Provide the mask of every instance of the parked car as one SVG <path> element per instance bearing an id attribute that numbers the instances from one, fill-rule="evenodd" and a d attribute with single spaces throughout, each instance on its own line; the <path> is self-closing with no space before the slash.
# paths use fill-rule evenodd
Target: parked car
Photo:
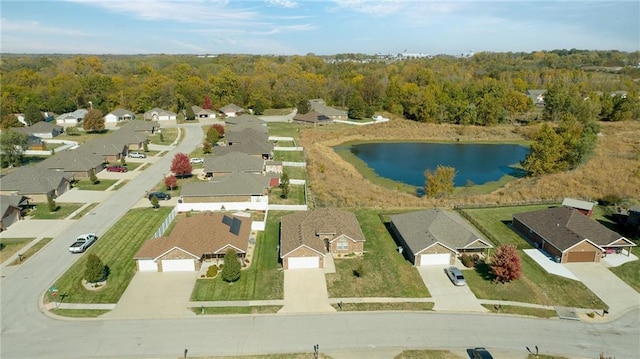
<path id="1" fill-rule="evenodd" d="M 141 152 L 129 152 L 128 155 L 128 157 L 133 158 L 146 158 L 146 154 L 145 154 Z"/>
<path id="2" fill-rule="evenodd" d="M 68 248 L 71 253 L 81 253 L 85 251 L 96 241 L 98 237 L 94 233 L 89 233 L 78 236 L 74 243 Z"/>
<path id="3" fill-rule="evenodd" d="M 171 199 L 171 195 L 167 193 L 163 192 L 151 192 L 150 194 L 149 192 L 148 199 L 151 200 L 154 196 L 160 200 L 167 200 Z"/>
<path id="4" fill-rule="evenodd" d="M 126 172 L 128 171 L 127 167 L 125 167 L 121 165 L 112 165 L 106 167 L 107 172 Z"/>
<path id="5" fill-rule="evenodd" d="M 190 161 L 191 164 L 200 164 L 204 163 L 204 160 L 201 158 L 191 158 Z"/>
<path id="6" fill-rule="evenodd" d="M 472 350 L 473 356 L 474 359 L 493 359 L 493 357 L 486 349 L 481 347 L 477 347 Z"/>
<path id="7" fill-rule="evenodd" d="M 466 281 L 464 276 L 460 270 L 456 267 L 452 266 L 450 267 L 445 268 L 445 272 L 454 285 L 458 286 L 462 286 L 466 285 Z"/>

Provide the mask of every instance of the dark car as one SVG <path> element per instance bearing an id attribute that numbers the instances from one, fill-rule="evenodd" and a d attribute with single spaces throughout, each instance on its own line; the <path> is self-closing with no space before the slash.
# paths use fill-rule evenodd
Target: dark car
<path id="1" fill-rule="evenodd" d="M 479 348 L 475 348 L 472 350 L 473 356 L 474 359 L 493 359 L 493 357 L 485 348 L 477 347 Z"/>
<path id="2" fill-rule="evenodd" d="M 148 199 L 151 200 L 154 196 L 159 200 L 167 200 L 171 199 L 171 195 L 163 192 L 151 192 L 150 194 L 149 192 Z"/>
<path id="3" fill-rule="evenodd" d="M 113 165 L 106 167 L 107 172 L 126 172 L 128 171 L 127 167 L 126 167 L 119 165 Z"/>

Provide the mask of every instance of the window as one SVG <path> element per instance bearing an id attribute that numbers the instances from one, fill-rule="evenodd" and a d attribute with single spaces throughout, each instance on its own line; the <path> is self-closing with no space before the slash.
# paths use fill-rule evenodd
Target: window
<path id="1" fill-rule="evenodd" d="M 340 251 L 345 251 L 349 250 L 349 248 L 348 241 L 345 239 L 339 239 L 337 243 L 337 250 Z"/>

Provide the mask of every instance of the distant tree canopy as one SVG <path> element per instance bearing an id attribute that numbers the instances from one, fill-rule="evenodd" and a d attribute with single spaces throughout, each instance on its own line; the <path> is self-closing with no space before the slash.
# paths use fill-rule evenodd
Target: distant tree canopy
<path id="1" fill-rule="evenodd" d="M 90 100 L 94 109 L 105 113 L 121 106 L 140 114 L 158 106 L 178 113 L 189 104 L 201 104 L 206 108 L 219 108 L 232 102 L 246 108 L 252 107 L 257 114 L 260 109 L 296 107 L 302 114 L 310 110 L 302 101 L 321 97 L 331 106 L 348 107 L 353 117 L 364 116 L 382 110 L 420 122 L 484 125 L 492 125 L 517 120 L 533 120 L 539 114 L 524 93 L 528 89 L 547 89 L 543 119 L 557 121 L 567 114 L 573 115 L 582 123 L 593 120 L 620 121 L 639 118 L 640 114 L 638 102 L 640 68 L 628 64 L 640 63 L 640 52 L 592 51 L 571 49 L 528 53 L 479 53 L 467 58 L 443 55 L 419 59 L 381 59 L 374 55 L 356 54 L 289 56 L 221 55 L 214 58 L 202 58 L 186 55 L 115 56 L 55 55 L 3 55 L 0 82 L 0 115 L 24 113 L 28 123 L 43 119 L 26 115 L 35 109 L 60 114 L 88 106 Z M 617 91 L 626 91 L 627 95 L 610 96 Z"/>
<path id="2" fill-rule="evenodd" d="M 2 152 L 2 156 L 0 156 L 0 164 L 3 168 L 10 166 L 20 166 L 23 158 L 23 151 L 28 148 L 28 136 L 27 134 L 14 129 L 9 129 L 0 133 L 0 152 Z"/>

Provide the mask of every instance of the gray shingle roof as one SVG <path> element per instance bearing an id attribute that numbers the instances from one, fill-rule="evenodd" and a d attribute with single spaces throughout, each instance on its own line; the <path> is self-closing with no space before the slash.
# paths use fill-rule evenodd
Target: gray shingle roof
<path id="1" fill-rule="evenodd" d="M 314 110 L 311 111 L 305 114 L 297 113 L 294 117 L 294 121 L 297 121 L 311 123 L 326 122 L 331 120 L 330 118 Z"/>
<path id="2" fill-rule="evenodd" d="M 104 163 L 104 158 L 101 156 L 87 151 L 80 145 L 79 149 L 59 152 L 36 165 L 41 168 L 60 170 L 68 172 L 84 172 L 97 167 Z"/>
<path id="3" fill-rule="evenodd" d="M 219 111 L 224 112 L 240 112 L 244 111 L 244 109 L 232 103 L 231 103 L 219 109 Z"/>
<path id="4" fill-rule="evenodd" d="M 358 221 L 353 213 L 343 210 L 332 208 L 323 208 L 311 211 L 303 211 L 283 216 L 281 219 L 281 246 L 280 251 L 281 257 L 286 255 L 300 246 L 306 246 L 318 252 L 322 253 L 326 252 L 325 244 L 323 240 L 318 237 L 318 233 L 327 234 L 333 234 L 333 238 L 341 235 L 345 235 L 356 241 L 366 241 Z"/>
<path id="5" fill-rule="evenodd" d="M 63 181 L 68 181 L 70 176 L 64 172 L 52 170 L 44 168 L 30 166 L 28 167 L 21 167 L 6 175 L 0 179 L 0 187 L 4 191 L 17 191 L 22 194 L 26 195 L 33 194 L 44 194 L 58 188 Z"/>
<path id="6" fill-rule="evenodd" d="M 627 239 L 574 209 L 566 207 L 556 207 L 554 208 L 546 209 L 524 213 L 514 214 L 513 217 L 544 238 L 555 247 L 563 252 L 578 243 L 586 239 L 602 247 L 609 245 L 621 239 Z"/>
<path id="7" fill-rule="evenodd" d="M 269 178 L 261 175 L 255 174 L 240 173 L 236 172 L 224 176 L 216 177 L 209 181 L 203 182 L 193 182 L 184 184 L 181 192 L 181 196 L 186 197 L 216 196 L 255 196 L 264 195 L 265 191 L 268 186 Z"/>
<path id="8" fill-rule="evenodd" d="M 230 131 L 225 134 L 225 138 L 228 143 L 249 142 L 253 141 L 256 142 L 261 142 L 268 143 L 268 136 L 267 132 L 263 132 L 249 127 L 245 127 L 237 131 Z"/>
<path id="9" fill-rule="evenodd" d="M 55 130 L 59 132 L 63 131 L 63 127 L 50 122 L 43 121 L 39 121 L 27 127 L 15 128 L 23 131 L 30 134 L 45 133 L 51 133 Z"/>
<path id="10" fill-rule="evenodd" d="M 261 172 L 264 168 L 264 160 L 241 152 L 230 152 L 224 155 L 208 156 L 204 157 L 204 168 L 205 172 Z"/>
<path id="11" fill-rule="evenodd" d="M 472 246 L 476 248 L 482 247 L 489 248 L 493 246 L 485 239 L 462 218 L 458 214 L 448 211 L 440 209 L 429 209 L 427 210 L 419 211 L 395 215 L 391 216 L 391 221 L 400 233 L 412 253 L 416 254 L 429 247 L 434 244 L 439 243 L 457 251 L 465 248 L 479 240 L 485 243 L 487 246 L 477 245 Z"/>
<path id="12" fill-rule="evenodd" d="M 117 117 L 121 117 L 128 116 L 132 118 L 135 118 L 135 114 L 131 111 L 125 109 L 119 108 L 118 108 L 114 110 L 109 113 L 112 114 L 116 116 Z"/>
<path id="13" fill-rule="evenodd" d="M 214 147 L 214 155 L 223 155 L 232 152 L 240 152 L 245 153 L 251 155 L 256 155 L 271 154 L 273 151 L 273 143 L 250 141 L 245 141 L 227 146 L 218 146 Z"/>

